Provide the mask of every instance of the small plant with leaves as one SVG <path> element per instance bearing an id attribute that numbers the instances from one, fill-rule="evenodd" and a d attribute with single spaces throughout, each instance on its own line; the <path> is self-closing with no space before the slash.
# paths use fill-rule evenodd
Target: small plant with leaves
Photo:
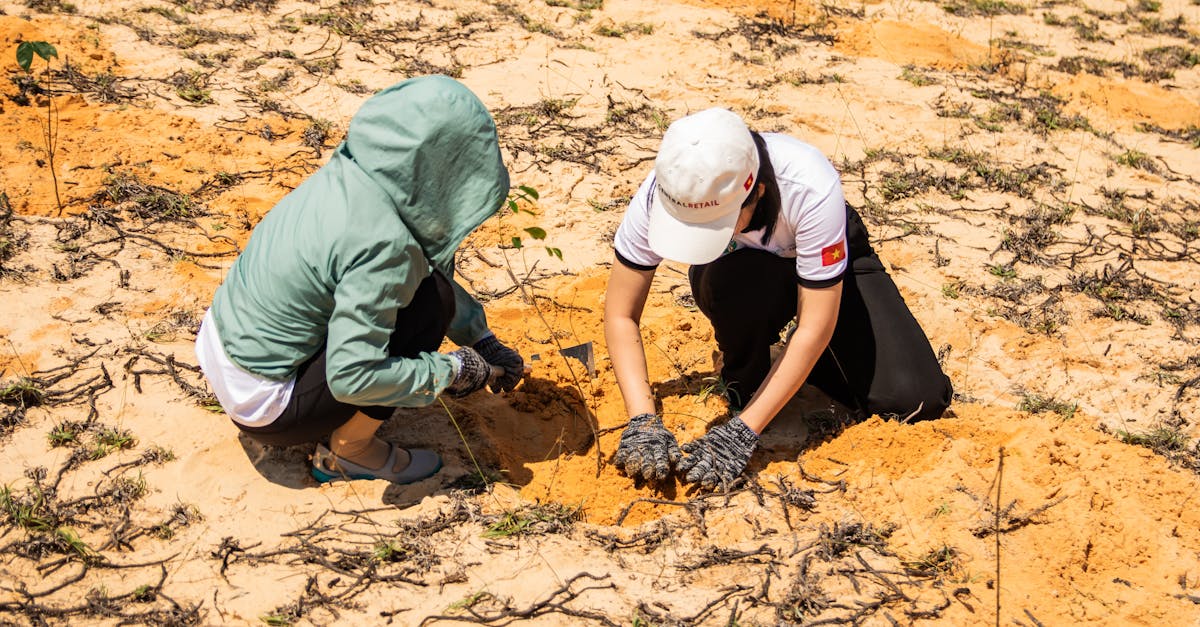
<path id="1" fill-rule="evenodd" d="M 58 118 L 57 111 L 51 92 L 46 88 L 47 106 L 46 122 L 43 130 L 43 134 L 47 155 L 47 160 L 54 186 L 56 205 L 60 213 L 63 207 L 60 195 L 54 160 L 56 152 L 58 136 Z M 42 41 L 24 41 L 18 44 L 16 52 L 16 58 L 18 65 L 29 75 L 31 71 L 34 55 L 46 62 L 45 74 L 49 77 L 50 69 L 50 59 L 58 57 L 57 49 L 52 44 Z"/>
<path id="2" fill-rule="evenodd" d="M 539 194 L 535 188 L 523 185 L 518 186 L 517 190 L 510 193 L 506 200 L 506 207 L 513 214 L 525 213 L 531 215 L 537 214 L 527 207 L 539 200 Z M 533 226 L 522 229 L 528 236 L 539 241 L 544 241 L 548 234 L 544 229 L 538 226 Z M 548 254 L 562 260 L 563 256 L 560 248 L 547 246 L 544 248 Z M 511 242 L 513 248 L 520 249 L 524 248 L 523 238 L 519 236 L 513 236 Z"/>

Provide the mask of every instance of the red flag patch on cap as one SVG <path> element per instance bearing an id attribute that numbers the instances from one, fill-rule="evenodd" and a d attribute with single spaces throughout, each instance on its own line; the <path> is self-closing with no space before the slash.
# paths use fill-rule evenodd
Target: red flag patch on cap
<path id="1" fill-rule="evenodd" d="M 748 177 L 744 184 L 744 189 L 748 191 L 750 190 L 753 184 L 754 176 L 752 172 Z"/>
<path id="2" fill-rule="evenodd" d="M 833 265 L 841 261 L 845 258 L 845 246 L 844 241 L 840 241 L 835 244 L 826 247 L 821 250 L 821 254 L 822 266 L 828 266 Z"/>

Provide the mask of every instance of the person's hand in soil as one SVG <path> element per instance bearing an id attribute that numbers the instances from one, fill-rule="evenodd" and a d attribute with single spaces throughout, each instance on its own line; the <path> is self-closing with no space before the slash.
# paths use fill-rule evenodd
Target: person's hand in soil
<path id="1" fill-rule="evenodd" d="M 744 470 L 759 441 L 759 436 L 743 422 L 739 416 L 735 415 L 727 422 L 711 430 L 700 438 L 684 445 L 681 450 L 686 454 L 676 466 L 687 483 L 699 483 L 705 489 L 727 488 Z"/>
<path id="2" fill-rule="evenodd" d="M 503 373 L 492 380 L 490 388 L 493 392 L 510 391 L 519 383 L 524 374 L 524 360 L 517 351 L 501 343 L 493 334 L 489 333 L 486 337 L 475 343 L 473 347 L 490 365 L 502 368 Z"/>
<path id="3" fill-rule="evenodd" d="M 650 413 L 644 413 L 631 418 L 621 437 L 613 462 L 619 470 L 628 476 L 649 481 L 663 481 L 670 475 L 672 466 L 680 460 L 681 452 L 676 439 L 664 426 L 660 416 Z"/>
<path id="4" fill-rule="evenodd" d="M 458 370 L 451 384 L 445 388 L 446 392 L 457 399 L 468 395 L 485 387 L 492 375 L 492 370 L 490 365 L 480 354 L 470 347 L 462 347 L 448 354 L 458 362 Z"/>

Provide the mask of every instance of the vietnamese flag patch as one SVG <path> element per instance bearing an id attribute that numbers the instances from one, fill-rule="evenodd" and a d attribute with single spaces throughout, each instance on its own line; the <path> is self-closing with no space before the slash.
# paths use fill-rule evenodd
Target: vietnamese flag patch
<path id="1" fill-rule="evenodd" d="M 821 250 L 821 254 L 822 266 L 828 266 L 833 265 L 841 261 L 845 258 L 845 245 L 844 241 L 840 241 L 835 244 L 826 247 Z"/>

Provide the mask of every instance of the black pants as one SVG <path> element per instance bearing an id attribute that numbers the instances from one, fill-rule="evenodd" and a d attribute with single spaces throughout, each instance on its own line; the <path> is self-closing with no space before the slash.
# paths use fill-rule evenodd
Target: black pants
<path id="1" fill-rule="evenodd" d="M 299 367 L 297 378 L 289 404 L 275 421 L 262 427 L 249 427 L 238 424 L 240 429 L 259 442 L 270 445 L 287 446 L 324 440 L 336 429 L 344 424 L 358 411 L 378 420 L 387 420 L 395 410 L 390 407 L 361 407 L 342 403 L 333 397 L 326 378 L 326 350 L 322 350 Z M 454 294 L 448 280 L 436 271 L 421 283 L 408 306 L 397 311 L 396 324 L 389 341 L 388 351 L 391 356 L 416 357 L 419 353 L 434 351 L 440 346 L 455 312 Z"/>
<path id="2" fill-rule="evenodd" d="M 856 211 L 847 206 L 847 231 L 850 265 L 844 276 L 839 315 L 831 341 L 806 380 L 838 401 L 872 414 L 908 417 L 914 421 L 939 417 L 950 404 L 953 386 L 941 370 L 929 341 L 869 244 L 866 229 Z M 735 408 L 746 404 L 765 378 L 771 366 L 770 347 L 779 340 L 779 333 L 797 313 L 797 282 L 794 259 L 782 258 L 762 250 L 740 249 L 709 264 L 691 267 L 689 276 L 695 302 L 713 325 L 718 346 L 723 354 L 722 376 Z"/>

